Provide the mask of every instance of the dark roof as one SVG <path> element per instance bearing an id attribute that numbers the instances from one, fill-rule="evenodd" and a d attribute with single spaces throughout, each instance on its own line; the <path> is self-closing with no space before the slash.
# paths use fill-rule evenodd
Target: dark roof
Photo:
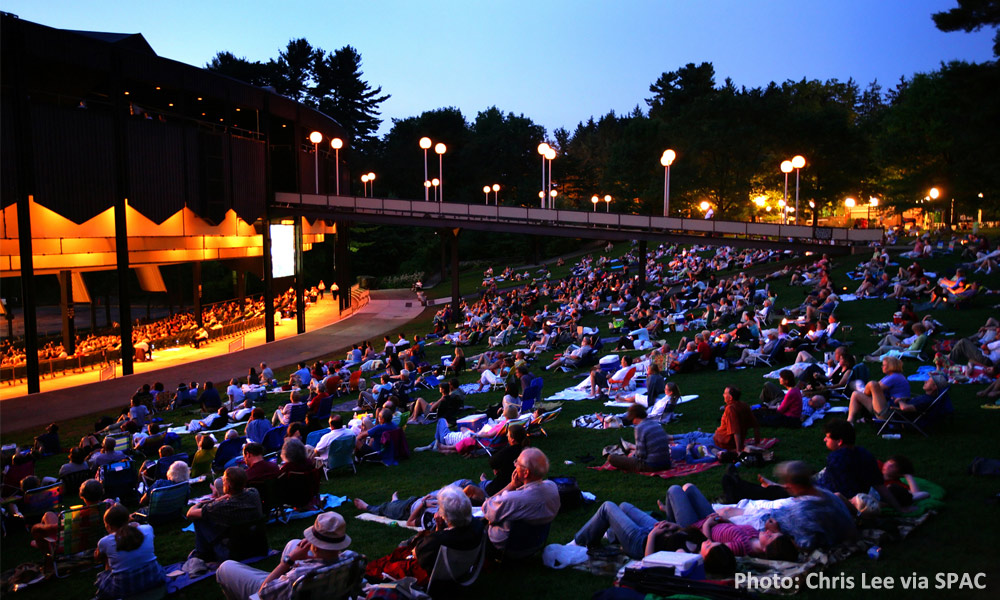
<path id="1" fill-rule="evenodd" d="M 72 33 L 92 38 L 97 40 L 116 45 L 135 51 L 147 53 L 156 57 L 156 53 L 142 35 L 138 33 L 131 34 L 104 32 L 97 32 L 73 30 L 62 30 Z"/>

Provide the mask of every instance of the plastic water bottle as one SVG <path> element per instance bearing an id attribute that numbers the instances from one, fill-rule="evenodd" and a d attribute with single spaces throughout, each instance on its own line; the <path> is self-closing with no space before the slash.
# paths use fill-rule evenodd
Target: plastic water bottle
<path id="1" fill-rule="evenodd" d="M 874 560 L 878 560 L 880 558 L 881 550 L 881 546 L 872 546 L 867 550 L 867 555 L 870 559 Z"/>
<path id="2" fill-rule="evenodd" d="M 901 439 L 901 434 L 897 433 L 890 433 L 888 434 L 884 434 L 881 436 L 883 439 L 892 440 L 897 440 Z"/>

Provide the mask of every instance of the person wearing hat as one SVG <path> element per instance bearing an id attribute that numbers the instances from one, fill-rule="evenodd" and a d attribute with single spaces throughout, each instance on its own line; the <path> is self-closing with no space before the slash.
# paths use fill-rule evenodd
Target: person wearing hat
<path id="1" fill-rule="evenodd" d="M 244 600 L 254 594 L 269 600 L 283 600 L 291 597 L 293 583 L 310 572 L 321 568 L 354 560 L 358 555 L 352 551 L 346 550 L 351 543 L 351 538 L 347 536 L 345 519 L 338 512 L 325 512 L 317 516 L 313 525 L 303 531 L 303 539 L 292 539 L 285 545 L 279 564 L 269 573 L 230 559 L 224 562 L 217 569 L 216 578 L 226 598 L 230 600 Z"/>

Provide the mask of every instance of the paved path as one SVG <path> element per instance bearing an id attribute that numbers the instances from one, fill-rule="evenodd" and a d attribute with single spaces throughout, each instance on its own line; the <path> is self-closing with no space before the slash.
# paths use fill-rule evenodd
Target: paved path
<path id="1" fill-rule="evenodd" d="M 234 353 L 221 355 L 182 363 L 111 380 L 58 389 L 29 396 L 5 397 L 0 403 L 0 432 L 5 433 L 43 426 L 49 423 L 125 406 L 133 393 L 146 382 L 163 381 L 169 389 L 174 389 L 179 381 L 212 381 L 223 388 L 232 377 L 245 377 L 250 367 L 265 362 L 272 366 L 288 365 L 351 346 L 362 339 L 371 340 L 401 326 L 420 315 L 423 309 L 408 290 L 373 291 L 369 304 L 350 317 L 319 329 Z"/>

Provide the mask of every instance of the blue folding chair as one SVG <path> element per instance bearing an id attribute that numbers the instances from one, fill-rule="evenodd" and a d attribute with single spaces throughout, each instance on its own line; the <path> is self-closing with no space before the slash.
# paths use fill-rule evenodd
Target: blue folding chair
<path id="1" fill-rule="evenodd" d="M 217 473 L 224 471 L 228 463 L 234 458 L 242 456 L 242 449 L 246 442 L 246 437 L 238 437 L 222 441 L 216 449 L 216 454 L 212 464 L 213 471 Z"/>
<path id="2" fill-rule="evenodd" d="M 309 433 L 306 438 L 305 444 L 315 448 L 318 443 L 323 436 L 332 430 L 329 428 L 324 428 Z"/>
<path id="3" fill-rule="evenodd" d="M 272 452 L 279 451 L 282 447 L 287 430 L 287 426 L 279 425 L 269 430 L 265 435 L 263 439 L 262 444 L 267 452 Z"/>

